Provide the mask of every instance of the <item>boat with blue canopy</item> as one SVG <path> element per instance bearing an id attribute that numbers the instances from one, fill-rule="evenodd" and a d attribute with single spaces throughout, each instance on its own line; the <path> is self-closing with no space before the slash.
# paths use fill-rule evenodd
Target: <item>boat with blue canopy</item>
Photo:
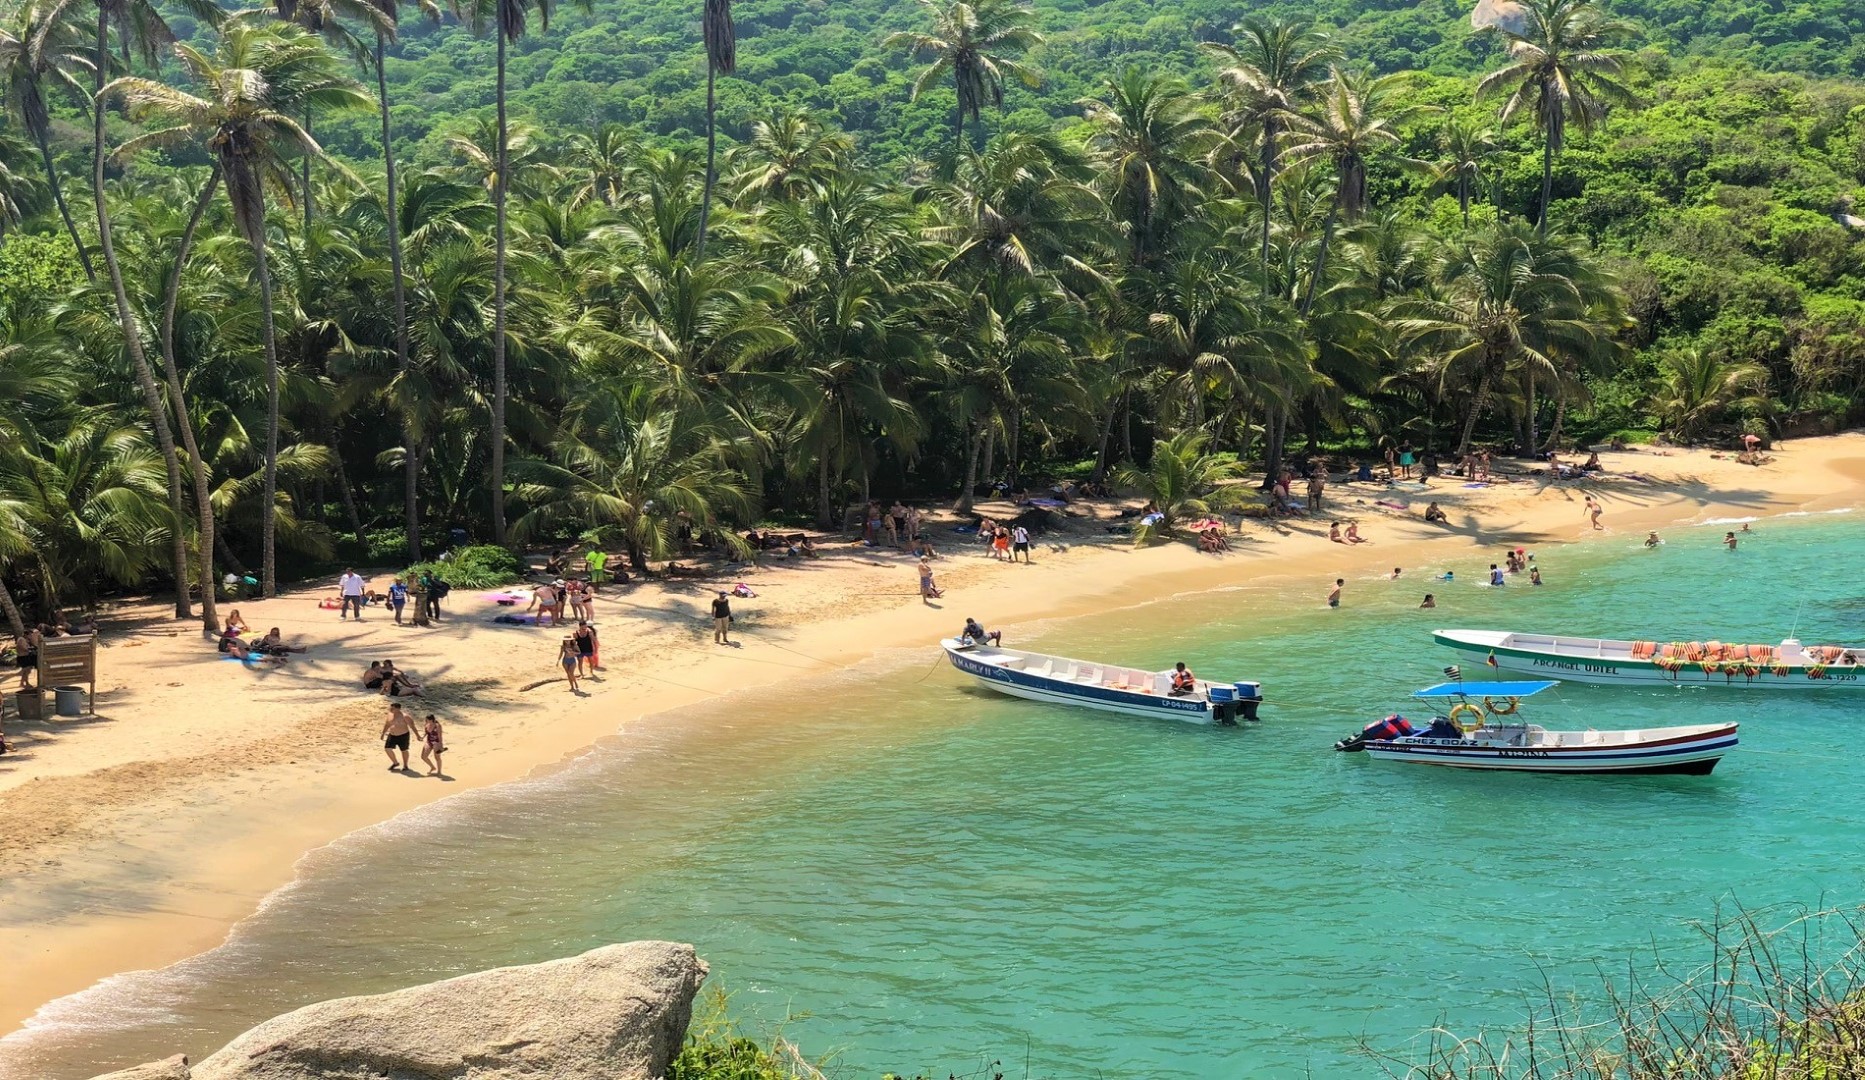
<path id="1" fill-rule="evenodd" d="M 1422 727 L 1396 712 L 1336 744 L 1336 751 L 1366 753 L 1370 758 L 1456 768 L 1541 773 L 1616 774 L 1709 774 L 1724 755 L 1738 744 L 1736 723 L 1642 729 L 1558 731 L 1517 719 L 1524 700 L 1560 685 L 1553 681 L 1464 682 L 1455 668 L 1445 669 L 1452 681 L 1416 691 L 1413 697 L 1437 706 L 1453 702 L 1441 715 L 1435 715 Z"/>

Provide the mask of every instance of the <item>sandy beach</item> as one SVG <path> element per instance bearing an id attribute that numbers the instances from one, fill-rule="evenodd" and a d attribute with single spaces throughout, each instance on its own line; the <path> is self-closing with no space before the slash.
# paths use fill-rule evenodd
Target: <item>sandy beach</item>
<path id="1" fill-rule="evenodd" d="M 1706 451 L 1640 449 L 1603 455 L 1604 480 L 1555 482 L 1544 473 L 1477 488 L 1443 477 L 1425 490 L 1376 484 L 1332 485 L 1323 515 L 1284 521 L 1246 519 L 1226 555 L 1206 555 L 1183 543 L 1136 550 L 1105 526 L 1115 506 L 1072 509 L 1063 529 L 1039 538 L 1034 566 L 994 563 L 971 538 L 939 529 L 941 601 L 918 598 L 914 560 L 898 553 L 840 545 L 814 560 L 780 560 L 693 580 L 654 581 L 606 591 L 595 603 L 605 669 L 573 697 L 553 663 L 558 632 L 493 623 L 503 609 L 477 592 L 455 590 L 437 627 L 399 627 L 378 607 L 358 624 L 317 606 L 330 582 L 240 607 L 247 621 L 310 648 L 284 664 L 253 667 L 220 656 L 192 624 L 177 624 L 162 603 L 126 605 L 104 620 L 96 717 L 7 724 L 18 753 L 0 757 L 0 965 L 12 975 L 0 988 L 0 1025 L 11 1031 L 43 1004 L 117 972 L 163 965 L 208 948 L 290 876 L 303 853 L 418 805 L 555 766 L 635 720 L 734 692 L 835 672 L 889 649 L 923 648 L 974 616 L 1015 636 L 1019 624 L 1265 578 L 1311 580 L 1317 605 L 1334 577 L 1466 557 L 1476 571 L 1511 545 L 1633 538 L 1685 522 L 1854 506 L 1865 486 L 1865 433 L 1789 442 L 1758 468 Z M 418 674 L 432 690 L 414 709 L 439 713 L 448 728 L 447 778 L 389 773 L 377 737 L 386 703 L 361 689 L 361 669 L 383 656 Z M 736 602 L 739 648 L 712 645 L 704 611 L 715 590 L 742 580 L 758 594 Z M 1329 521 L 1357 521 L 1368 542 L 1354 547 L 1328 542 Z M 1604 505 L 1604 532 L 1590 529 L 1582 507 L 1589 493 Z M 1436 499 L 1450 516 L 1447 526 L 1423 523 L 1422 508 Z"/>

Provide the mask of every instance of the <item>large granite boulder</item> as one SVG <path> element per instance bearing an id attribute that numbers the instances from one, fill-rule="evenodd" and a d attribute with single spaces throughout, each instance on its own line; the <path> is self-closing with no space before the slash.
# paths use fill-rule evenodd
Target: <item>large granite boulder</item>
<path id="1" fill-rule="evenodd" d="M 193 1080 L 658 1080 L 682 1046 L 695 996 L 708 970 L 689 944 L 638 942 L 599 948 L 578 956 L 529 966 L 495 969 L 381 995 L 330 1000 L 285 1014 L 253 1028 L 194 1067 Z"/>
<path id="2" fill-rule="evenodd" d="M 93 1080 L 191 1080 L 188 1058 L 183 1055 L 176 1055 L 162 1061 L 145 1064 L 95 1077 Z"/>
<path id="3" fill-rule="evenodd" d="M 1492 26 L 1520 35 L 1528 33 L 1530 22 L 1527 11 L 1522 4 L 1513 0 L 1479 0 L 1470 17 L 1473 28 L 1480 29 Z"/>

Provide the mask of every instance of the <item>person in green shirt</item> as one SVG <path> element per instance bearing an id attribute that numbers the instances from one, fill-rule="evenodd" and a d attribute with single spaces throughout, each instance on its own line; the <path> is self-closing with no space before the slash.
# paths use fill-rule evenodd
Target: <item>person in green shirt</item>
<path id="1" fill-rule="evenodd" d="M 604 579 L 605 568 L 608 556 L 600 550 L 592 549 L 586 554 L 586 562 L 592 583 L 600 584 Z"/>

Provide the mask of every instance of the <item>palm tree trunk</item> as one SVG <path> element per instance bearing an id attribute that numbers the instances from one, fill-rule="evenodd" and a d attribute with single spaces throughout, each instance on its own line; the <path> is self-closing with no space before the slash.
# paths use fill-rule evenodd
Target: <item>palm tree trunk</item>
<path id="1" fill-rule="evenodd" d="M 159 346 L 170 403 L 189 460 L 196 506 L 197 532 L 196 556 L 198 581 L 201 598 L 203 630 L 210 633 L 219 629 L 216 605 L 214 559 L 215 522 L 207 467 L 199 448 L 178 370 L 174 344 L 175 317 L 182 274 L 201 220 L 219 184 L 220 172 L 216 165 L 196 202 L 178 246 L 176 258 L 165 289 L 162 330 Z"/>
<path id="2" fill-rule="evenodd" d="M 960 493 L 954 504 L 954 510 L 963 513 L 970 512 L 974 504 L 974 495 L 977 479 L 980 451 L 983 438 L 982 433 L 972 430 L 975 426 L 968 424 L 968 449 L 966 469 Z"/>
<path id="3" fill-rule="evenodd" d="M 1541 191 L 1537 228 L 1538 235 L 1545 238 L 1546 234 L 1551 196 L 1551 187 L 1553 148 L 1553 136 L 1544 137 L 1544 146 Z"/>
<path id="4" fill-rule="evenodd" d="M 313 200 L 311 188 L 311 171 L 312 161 L 310 153 L 306 153 L 301 164 L 301 185 L 304 235 L 308 237 L 313 217 Z M 312 111 L 308 106 L 304 109 L 302 125 L 307 136 L 311 136 L 313 119 Z"/>
<path id="5" fill-rule="evenodd" d="M 996 430 L 995 425 L 987 421 L 984 444 L 981 476 L 984 482 L 988 485 L 992 483 L 995 472 L 995 440 Z"/>
<path id="6" fill-rule="evenodd" d="M 1557 382 L 1557 410 L 1546 441 L 1540 449 L 1547 450 L 1552 450 L 1558 443 L 1561 436 L 1565 413 L 1568 401 L 1565 386 Z"/>
<path id="7" fill-rule="evenodd" d="M 1021 404 L 1013 403 L 1009 419 L 1009 429 L 1007 433 L 1007 478 L 1013 491 L 1019 486 L 1020 480 L 1021 450 Z"/>
<path id="8" fill-rule="evenodd" d="M 1114 424 L 1126 393 L 1124 389 L 1110 404 L 1098 448 L 1096 462 L 1091 478 L 1094 483 L 1099 484 L 1105 480 L 1108 462 L 1108 456 Z"/>
<path id="9" fill-rule="evenodd" d="M 386 230 L 391 264 L 396 343 L 397 370 L 404 397 L 408 394 L 411 367 L 400 226 L 395 155 L 393 150 L 389 99 L 383 67 L 384 36 L 379 30 L 376 35 L 375 60 L 386 182 Z M 421 560 L 419 497 L 420 458 L 408 408 L 403 406 L 401 427 L 404 463 L 404 511 L 407 553 L 410 563 Z"/>
<path id="10" fill-rule="evenodd" d="M 1266 491 L 1275 486 L 1283 466 L 1288 410 L 1285 405 L 1278 404 L 1271 407 L 1265 442 L 1265 477 L 1261 489 Z"/>
<path id="11" fill-rule="evenodd" d="M 705 181 L 695 251 L 695 260 L 703 259 L 711 204 L 716 177 L 716 100 L 715 89 L 717 69 L 709 57 L 707 76 L 707 158 Z"/>
<path id="12" fill-rule="evenodd" d="M 74 248 L 87 279 L 95 282 L 95 273 L 85 245 L 77 230 L 60 184 L 49 146 L 49 140 L 43 132 L 34 132 L 35 138 L 41 154 L 48 185 L 65 226 L 74 244 Z"/>
<path id="13" fill-rule="evenodd" d="M 1338 193 L 1330 205 L 1329 211 L 1323 223 L 1315 268 L 1306 288 L 1301 308 L 1301 315 L 1305 320 L 1310 313 L 1318 285 L 1323 278 L 1331 238 L 1332 228 L 1341 205 Z"/>
<path id="14" fill-rule="evenodd" d="M 1471 183 L 1467 176 L 1460 174 L 1458 179 L 1457 192 L 1462 218 L 1463 229 L 1467 232 L 1469 228 L 1471 193 Z"/>
<path id="15" fill-rule="evenodd" d="M 337 443 L 337 432 L 333 429 L 330 433 L 330 446 L 341 502 L 344 508 L 347 522 L 360 541 L 364 538 L 364 526 L 359 513 L 342 455 Z"/>
<path id="16" fill-rule="evenodd" d="M 817 481 L 818 487 L 818 524 L 825 529 L 835 527 L 836 523 L 834 519 L 829 476 L 829 459 L 826 453 L 819 456 Z"/>
<path id="17" fill-rule="evenodd" d="M 1276 125 L 1273 120 L 1266 120 L 1263 133 L 1262 174 L 1260 182 L 1261 226 L 1260 260 L 1262 265 L 1262 295 L 1266 298 L 1270 292 L 1270 272 L 1269 253 L 1272 218 L 1271 212 L 1275 154 Z"/>
<path id="18" fill-rule="evenodd" d="M 267 406 L 266 441 L 261 518 L 262 571 L 261 580 L 262 595 L 269 598 L 277 595 L 275 537 L 276 531 L 277 472 L 279 433 L 280 378 L 273 304 L 273 291 L 262 225 L 251 240 L 260 291 L 263 337 L 266 362 Z M 258 219 L 263 222 L 263 210 Z"/>
<path id="19" fill-rule="evenodd" d="M 494 315 L 494 389 L 491 458 L 492 511 L 495 543 L 502 546 L 506 543 L 505 499 L 504 486 L 507 391 L 506 372 L 506 253 L 508 141 L 507 103 L 506 98 L 507 40 L 502 26 L 497 30 L 496 89 L 497 155 L 494 192 L 495 214 Z"/>
<path id="20" fill-rule="evenodd" d="M 1456 452 L 1457 457 L 1467 454 L 1473 437 L 1474 430 L 1486 401 L 1490 385 L 1490 378 L 1486 369 L 1485 374 L 1481 377 L 1468 414 Z"/>
<path id="21" fill-rule="evenodd" d="M 1537 379 L 1534 369 L 1532 365 L 1525 367 L 1526 395 L 1526 428 L 1527 438 L 1524 448 L 1531 456 L 1538 445 L 1537 398 Z"/>
<path id="22" fill-rule="evenodd" d="M 12 630 L 16 637 L 25 637 L 26 629 L 22 615 L 9 589 L 0 584 L 0 605 L 3 609 Z"/>
<path id="23" fill-rule="evenodd" d="M 176 590 L 175 618 L 191 618 L 185 515 L 182 498 L 180 464 L 162 398 L 143 347 L 139 325 L 131 306 L 115 251 L 105 192 L 105 110 L 102 93 L 107 65 L 108 9 L 100 4 L 96 23 L 96 53 L 98 61 L 93 102 L 93 198 L 99 231 L 100 249 L 109 275 L 126 348 L 166 465 L 171 516 L 171 558 Z"/>

